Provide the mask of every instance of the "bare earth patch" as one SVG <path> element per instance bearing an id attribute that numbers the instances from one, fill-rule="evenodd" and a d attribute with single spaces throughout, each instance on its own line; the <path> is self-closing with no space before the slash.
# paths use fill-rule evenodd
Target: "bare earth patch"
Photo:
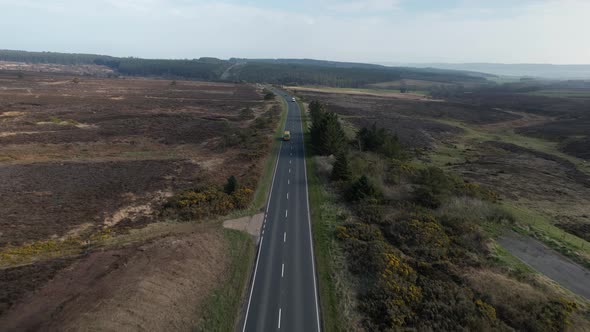
<path id="1" fill-rule="evenodd" d="M 260 233 L 264 218 L 264 213 L 260 213 L 253 216 L 247 216 L 236 219 L 224 221 L 223 225 L 225 228 L 243 231 L 251 235 L 258 241 Z"/>
<path id="2" fill-rule="evenodd" d="M 228 262 L 224 253 L 227 245 L 219 228 L 205 228 L 185 235 L 164 237 L 138 246 L 92 253 L 62 270 L 48 283 L 36 292 L 23 298 L 0 318 L 0 326 L 9 330 L 77 331 L 83 330 L 106 331 L 188 331 L 197 325 L 203 302 L 211 290 L 221 282 Z"/>

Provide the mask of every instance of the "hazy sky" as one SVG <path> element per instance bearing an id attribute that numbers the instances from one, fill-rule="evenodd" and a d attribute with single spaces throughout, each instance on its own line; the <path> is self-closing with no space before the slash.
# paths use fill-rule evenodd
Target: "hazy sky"
<path id="1" fill-rule="evenodd" d="M 308 58 L 368 62 L 493 62 L 516 63 L 590 63 L 590 0 L 296 0 L 282 1 L 260 0 L 227 0 L 223 1 L 185 0 L 0 0 L 0 48 L 9 49 L 89 53 L 156 58 L 197 58 L 203 56 L 228 57 Z"/>

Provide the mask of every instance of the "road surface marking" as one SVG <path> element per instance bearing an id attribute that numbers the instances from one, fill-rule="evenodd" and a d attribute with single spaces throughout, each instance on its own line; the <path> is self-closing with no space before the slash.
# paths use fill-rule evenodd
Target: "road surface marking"
<path id="1" fill-rule="evenodd" d="M 284 232 L 284 242 L 286 242 L 286 232 Z"/>
<path id="2" fill-rule="evenodd" d="M 287 193 L 287 201 L 289 198 L 289 193 Z"/>
<path id="3" fill-rule="evenodd" d="M 282 328 L 281 327 L 281 313 L 282 309 L 280 307 L 279 311 L 278 322 L 278 329 Z"/>
<path id="4" fill-rule="evenodd" d="M 244 321 L 242 332 L 246 331 L 246 328 L 251 301 L 255 284 L 257 274 L 257 270 L 259 262 L 261 251 L 262 253 L 262 248 L 264 236 L 262 234 L 258 246 L 258 253 L 256 258 L 256 262 L 254 271 L 254 275 L 252 280 L 252 284 L 250 289 L 250 293 L 248 301 L 247 309 Z M 276 176 L 276 173 L 278 166 L 280 158 L 280 153 L 278 153 L 273 174 L 271 185 L 270 192 L 267 203 L 265 214 L 265 219 L 268 213 L 270 206 L 270 202 L 272 197 L 272 193 Z M 279 149 L 282 149 L 282 141 Z"/>
<path id="5" fill-rule="evenodd" d="M 290 179 L 288 179 L 288 184 L 290 184 Z"/>
<path id="6" fill-rule="evenodd" d="M 283 262 L 282 267 L 281 277 L 284 277 L 284 264 Z"/>
<path id="7" fill-rule="evenodd" d="M 289 173 L 291 173 L 291 168 L 289 168 Z"/>
<path id="8" fill-rule="evenodd" d="M 288 214 L 288 210 L 286 210 L 285 212 L 285 216 L 286 218 Z"/>

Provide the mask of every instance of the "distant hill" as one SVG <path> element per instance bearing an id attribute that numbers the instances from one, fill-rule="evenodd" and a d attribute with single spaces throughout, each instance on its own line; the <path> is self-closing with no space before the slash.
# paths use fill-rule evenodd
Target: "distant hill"
<path id="1" fill-rule="evenodd" d="M 564 80 L 567 79 L 590 79 L 590 64 L 586 65 L 563 65 L 541 64 L 506 64 L 484 63 L 469 63 L 461 64 L 439 63 L 408 63 L 404 65 L 421 68 L 437 68 L 451 70 L 459 70 L 481 72 L 502 76 L 533 77 Z M 395 63 L 384 63 L 384 65 L 400 65 Z"/>
<path id="2" fill-rule="evenodd" d="M 257 82 L 298 85 L 322 85 L 340 87 L 363 87 L 376 83 L 398 81 L 403 79 L 429 81 L 435 84 L 442 83 L 485 83 L 488 75 L 474 72 L 428 68 L 393 67 L 371 64 L 304 59 L 247 59 L 233 58 L 228 60 L 206 57 L 195 59 L 145 59 L 130 57 L 113 57 L 104 55 L 0 50 L 0 61 L 10 61 L 30 63 L 49 63 L 67 65 L 75 65 L 90 64 L 107 66 L 118 74 L 133 76 L 151 76 L 171 78 Z"/>
<path id="3" fill-rule="evenodd" d="M 281 59 L 273 59 L 269 58 L 265 59 L 250 59 L 232 58 L 228 61 L 243 62 L 272 63 L 273 64 L 287 64 L 310 65 L 319 66 L 323 67 L 344 68 L 363 68 L 378 69 L 389 68 L 386 66 L 375 64 L 360 63 L 350 62 L 341 62 L 325 60 L 305 59 L 287 59 L 289 58 Z"/>

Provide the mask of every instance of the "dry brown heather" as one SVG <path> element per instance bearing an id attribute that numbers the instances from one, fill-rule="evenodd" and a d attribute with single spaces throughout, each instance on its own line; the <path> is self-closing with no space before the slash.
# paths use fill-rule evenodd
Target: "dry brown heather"
<path id="1" fill-rule="evenodd" d="M 173 86 L 167 80 L 78 78 L 79 83 L 74 83 L 74 77 L 26 74 L 24 79 L 16 79 L 14 74 L 4 74 L 0 76 L 0 179 L 1 183 L 0 218 L 0 246 L 63 236 L 80 229 L 133 221 L 128 218 L 136 210 L 145 211 L 144 204 L 158 201 L 176 191 L 197 185 L 202 178 L 218 184 L 231 174 L 244 179 L 252 162 L 237 160 L 236 151 L 221 151 L 221 137 L 249 124 L 240 115 L 241 109 L 249 107 L 260 113 L 266 108 L 259 93 L 252 86 L 195 82 L 181 82 Z"/>
<path id="2" fill-rule="evenodd" d="M 136 236 L 127 232 L 159 220 L 157 214 L 160 205 L 168 197 L 185 189 L 208 184 L 221 185 L 229 175 L 235 175 L 240 183 L 254 186 L 261 172 L 263 158 L 252 158 L 242 152 L 238 146 L 226 147 L 224 137 L 250 125 L 254 117 L 272 108 L 275 102 L 264 102 L 261 91 L 253 85 L 146 79 L 105 79 L 57 74 L 25 72 L 22 78 L 13 71 L 0 72 L 0 318 L 0 326 L 17 326 L 26 322 L 30 328 L 46 327 L 58 329 L 63 322 L 77 322 L 89 328 L 124 329 L 122 321 L 141 328 L 165 330 L 190 327 L 198 313 L 194 312 L 214 287 L 218 286 L 229 261 L 222 258 L 227 244 L 218 226 L 177 232 L 173 236 L 165 229 Z M 97 239 L 104 240 L 103 253 L 89 251 L 83 256 L 67 256 L 84 252 L 84 244 Z M 126 308 L 104 326 L 92 325 L 112 315 L 113 307 Z M 132 237 L 121 250 L 113 234 L 128 234 Z M 130 308 L 138 302 L 147 303 L 144 309 Z M 246 107 L 254 111 L 246 116 L 242 112 Z M 270 148 L 270 139 L 261 146 Z M 171 282 L 177 283 L 176 288 L 167 286 Z M 69 258 L 47 258 L 65 255 Z M 21 310 L 23 305 L 31 311 Z"/>

